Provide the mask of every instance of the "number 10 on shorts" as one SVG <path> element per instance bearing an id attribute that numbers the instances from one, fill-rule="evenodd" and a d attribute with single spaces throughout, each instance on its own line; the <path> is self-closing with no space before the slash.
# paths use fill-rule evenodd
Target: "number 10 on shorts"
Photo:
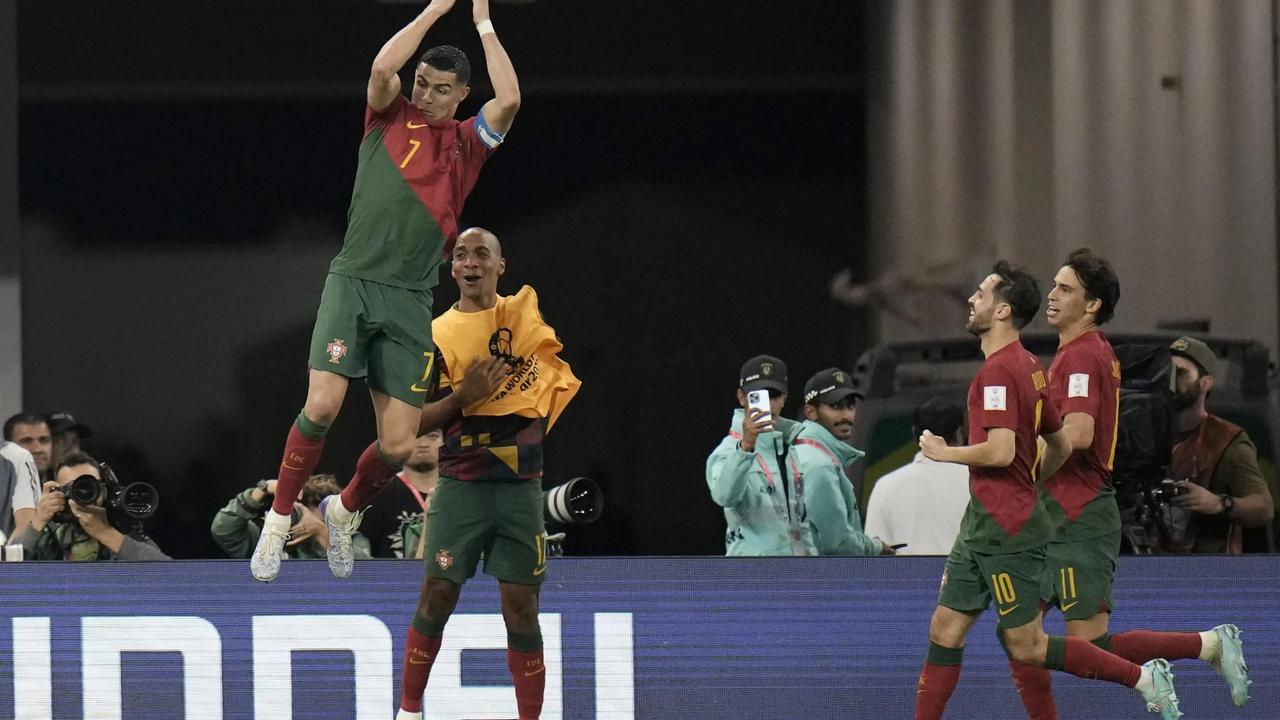
<path id="1" fill-rule="evenodd" d="M 1017 602 L 1014 586 L 1011 577 L 1008 573 L 1002 573 L 1000 574 L 991 576 L 991 587 L 997 603 L 1001 605 L 1008 605 Z"/>

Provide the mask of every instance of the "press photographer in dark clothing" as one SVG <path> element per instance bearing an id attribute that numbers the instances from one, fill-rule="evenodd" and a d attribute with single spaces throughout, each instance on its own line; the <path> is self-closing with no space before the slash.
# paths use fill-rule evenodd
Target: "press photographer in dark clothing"
<path id="1" fill-rule="evenodd" d="M 1213 388 L 1218 359 L 1204 342 L 1185 336 L 1174 341 L 1170 347 L 1175 373 L 1175 392 L 1173 396 L 1173 442 L 1168 477 L 1175 481 L 1175 494 L 1164 512 L 1155 549 L 1158 553 L 1199 554 L 1242 553 L 1243 528 L 1259 526 L 1271 522 L 1274 512 L 1273 502 L 1259 468 L 1256 447 L 1242 428 L 1206 411 L 1206 401 Z"/>
<path id="2" fill-rule="evenodd" d="M 152 540 L 139 533 L 135 536 L 122 532 L 111 523 L 106 502 L 114 480 L 104 483 L 103 466 L 84 452 L 72 452 L 59 459 L 52 472 L 54 480 L 46 482 L 31 525 L 9 542 L 23 545 L 26 559 L 87 561 L 106 560 L 170 560 Z M 94 503 L 82 504 L 66 497 L 65 489 L 82 476 L 90 476 L 108 491 L 99 493 Z"/>

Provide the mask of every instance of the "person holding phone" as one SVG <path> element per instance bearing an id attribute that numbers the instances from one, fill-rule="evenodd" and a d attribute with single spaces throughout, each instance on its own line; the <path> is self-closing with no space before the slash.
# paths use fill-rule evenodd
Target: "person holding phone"
<path id="1" fill-rule="evenodd" d="M 861 397 L 847 372 L 835 367 L 815 373 L 805 384 L 803 413 L 805 417 L 795 443 L 795 453 L 799 461 L 809 522 L 819 555 L 891 555 L 896 551 L 883 541 L 865 534 L 851 482 L 844 469 L 862 458 L 864 453 L 848 444 L 852 437 L 857 402 Z"/>
<path id="2" fill-rule="evenodd" d="M 767 355 L 759 355 L 748 360 L 741 368 L 736 396 L 740 407 L 733 412 L 729 432 L 707 459 L 706 476 L 712 499 L 724 509 L 726 521 L 726 556 L 796 555 L 809 556 L 818 554 L 808 516 L 800 464 L 793 447 L 801 424 L 779 416 L 787 398 L 787 367 L 781 359 Z"/>

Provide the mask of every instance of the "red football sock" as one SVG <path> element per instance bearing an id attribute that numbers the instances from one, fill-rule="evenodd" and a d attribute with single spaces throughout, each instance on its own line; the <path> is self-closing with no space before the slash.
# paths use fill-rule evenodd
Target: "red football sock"
<path id="1" fill-rule="evenodd" d="M 436 657 L 442 642 L 442 636 L 429 637 L 421 634 L 411 626 L 406 637 L 406 646 L 403 670 L 401 709 L 411 712 L 422 712 L 423 697 L 432 665 Z"/>
<path id="2" fill-rule="evenodd" d="M 938 665 L 926 663 L 919 677 L 916 697 L 915 720 L 941 720 L 947 703 L 958 682 L 961 665 Z"/>
<path id="3" fill-rule="evenodd" d="M 324 438 L 309 439 L 302 434 L 295 423 L 290 429 L 286 442 L 282 461 L 277 478 L 277 483 L 272 508 L 277 514 L 289 516 L 304 484 L 310 477 L 319 461 L 324 443 Z"/>
<path id="4" fill-rule="evenodd" d="M 341 502 L 347 510 L 356 511 L 368 505 L 382 488 L 395 476 L 399 468 L 385 463 L 376 441 L 364 450 L 357 462 L 355 473 L 351 481 L 341 493 Z"/>
<path id="5" fill-rule="evenodd" d="M 1009 663 L 1014 683 L 1030 720 L 1059 720 L 1052 690 L 1050 671 L 1045 668 L 1010 660 Z"/>
<path id="6" fill-rule="evenodd" d="M 543 653 L 542 649 L 526 652 L 508 648 L 508 666 L 514 681 L 518 711 L 520 720 L 538 720 L 543 704 L 546 672 L 543 662 Z"/>
<path id="7" fill-rule="evenodd" d="M 1141 664 L 1153 659 L 1160 658 L 1168 660 L 1198 658 L 1202 648 L 1202 642 L 1199 633 L 1178 633 L 1135 630 L 1111 636 L 1111 653 L 1137 664 Z"/>
<path id="8" fill-rule="evenodd" d="M 1079 677 L 1090 679 L 1099 679 L 1124 685 L 1131 688 L 1135 687 L 1141 675 L 1141 667 L 1123 658 L 1105 651 L 1086 640 L 1076 637 L 1066 637 L 1062 666 L 1063 670 Z"/>

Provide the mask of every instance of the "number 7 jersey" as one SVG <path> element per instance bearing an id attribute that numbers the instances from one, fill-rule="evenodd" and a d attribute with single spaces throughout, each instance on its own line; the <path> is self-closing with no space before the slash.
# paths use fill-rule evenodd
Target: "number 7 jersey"
<path id="1" fill-rule="evenodd" d="M 366 107 L 364 138 L 361 145 L 343 247 L 330 265 L 330 272 L 412 290 L 429 290 L 437 284 L 438 268 L 458 235 L 458 218 L 486 160 L 503 138 L 487 127 L 481 114 L 463 121 L 451 120 L 440 126 L 429 125 L 422 113 L 403 96 L 398 96 L 381 113 Z"/>

